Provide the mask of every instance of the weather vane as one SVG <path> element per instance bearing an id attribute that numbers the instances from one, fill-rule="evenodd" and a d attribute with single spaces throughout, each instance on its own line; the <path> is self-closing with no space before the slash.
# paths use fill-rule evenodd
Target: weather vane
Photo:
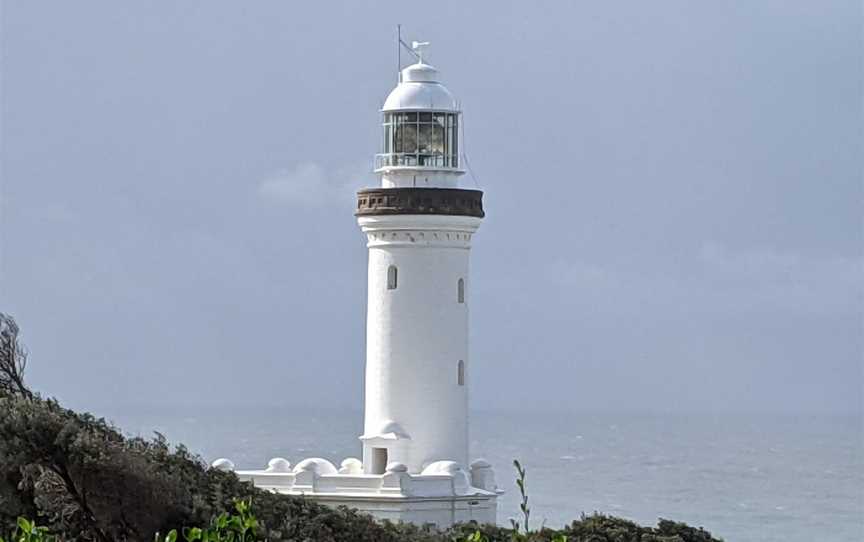
<path id="1" fill-rule="evenodd" d="M 430 42 L 424 42 L 412 41 L 412 50 L 416 53 L 419 63 L 424 63 L 423 58 L 424 51 L 430 44 Z"/>
<path id="2" fill-rule="evenodd" d="M 420 64 L 424 63 L 424 59 L 423 59 L 425 48 L 429 46 L 431 42 L 423 42 L 413 41 L 410 46 L 402 39 L 401 30 L 401 25 L 397 25 L 397 81 L 402 82 L 402 76 L 401 72 L 402 68 L 401 54 L 403 48 L 419 61 Z"/>

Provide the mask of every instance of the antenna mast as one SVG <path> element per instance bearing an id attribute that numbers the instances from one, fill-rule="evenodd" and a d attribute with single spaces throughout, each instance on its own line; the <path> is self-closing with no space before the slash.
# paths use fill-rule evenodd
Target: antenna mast
<path id="1" fill-rule="evenodd" d="M 397 84 L 402 82 L 401 65 L 401 50 L 402 46 L 401 31 L 401 24 L 397 24 Z"/>
<path id="2" fill-rule="evenodd" d="M 422 55 L 418 53 L 418 46 L 421 47 L 429 45 L 429 42 L 414 42 L 410 45 L 401 39 L 401 24 L 397 24 L 397 54 L 398 74 L 399 72 L 398 82 L 402 83 L 402 76 L 401 72 L 402 68 L 401 61 L 401 52 L 403 47 L 417 60 L 422 63 Z"/>

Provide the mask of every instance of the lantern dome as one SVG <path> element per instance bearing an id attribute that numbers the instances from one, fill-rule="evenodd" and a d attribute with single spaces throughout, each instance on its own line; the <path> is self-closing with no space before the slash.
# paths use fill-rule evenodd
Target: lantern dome
<path id="1" fill-rule="evenodd" d="M 459 105 L 453 95 L 440 81 L 438 69 L 424 62 L 422 47 L 427 46 L 428 42 L 414 42 L 413 48 L 419 61 L 402 69 L 398 85 L 390 92 L 382 108 L 383 145 L 380 153 L 376 154 L 374 171 L 381 175 L 381 183 L 384 188 L 424 186 L 442 188 L 455 188 L 462 173 L 459 140 L 460 111 Z"/>
<path id="2" fill-rule="evenodd" d="M 391 91 L 382 107 L 382 111 L 419 110 L 446 111 L 458 112 L 458 105 L 452 93 L 439 81 L 438 70 L 429 64 L 419 62 L 403 69 L 400 83 Z"/>

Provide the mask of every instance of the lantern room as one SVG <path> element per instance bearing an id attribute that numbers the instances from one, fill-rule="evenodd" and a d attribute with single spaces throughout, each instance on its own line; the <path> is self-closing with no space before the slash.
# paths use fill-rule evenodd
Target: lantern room
<path id="1" fill-rule="evenodd" d="M 458 113 L 438 111 L 399 111 L 384 113 L 384 135 L 383 150 L 378 167 L 391 166 L 415 166 L 431 168 L 458 168 L 459 163 L 458 152 Z"/>
<path id="2" fill-rule="evenodd" d="M 401 70 L 399 84 L 388 96 L 382 108 L 383 120 L 383 137 L 382 152 L 376 156 L 375 172 L 382 175 L 382 187 L 424 186 L 437 187 L 455 187 L 458 176 L 462 175 L 459 136 L 460 113 L 456 100 L 447 88 L 440 82 L 437 69 L 421 61 Z"/>

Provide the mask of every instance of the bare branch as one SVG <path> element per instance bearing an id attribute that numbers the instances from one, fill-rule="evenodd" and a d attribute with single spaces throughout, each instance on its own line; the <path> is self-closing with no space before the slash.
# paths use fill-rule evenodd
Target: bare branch
<path id="1" fill-rule="evenodd" d="M 33 397 L 32 393 L 26 386 L 24 382 L 24 373 L 26 368 L 28 354 L 26 349 L 19 339 L 19 327 L 12 316 L 0 312 L 0 395 L 10 395 L 23 397 L 29 399 Z"/>

